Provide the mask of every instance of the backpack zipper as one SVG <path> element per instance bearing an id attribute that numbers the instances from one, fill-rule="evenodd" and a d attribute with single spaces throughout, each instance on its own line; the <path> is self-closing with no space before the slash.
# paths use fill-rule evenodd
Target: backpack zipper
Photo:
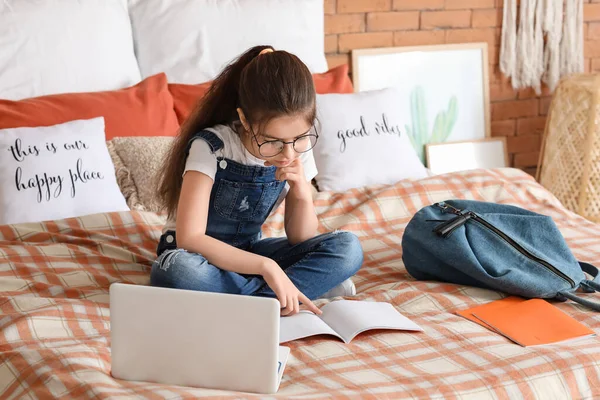
<path id="1" fill-rule="evenodd" d="M 475 221 L 489 229 L 501 238 L 512 247 L 524 256 L 536 262 L 566 281 L 570 283 L 571 287 L 576 287 L 575 282 L 568 276 L 551 264 L 532 254 L 503 232 L 472 211 L 465 212 L 454 207 L 446 203 L 435 203 L 434 205 L 442 209 L 443 212 L 449 211 L 458 216 L 433 229 L 436 234 L 445 238 L 449 236 L 455 229 L 464 224 L 470 219 Z"/>

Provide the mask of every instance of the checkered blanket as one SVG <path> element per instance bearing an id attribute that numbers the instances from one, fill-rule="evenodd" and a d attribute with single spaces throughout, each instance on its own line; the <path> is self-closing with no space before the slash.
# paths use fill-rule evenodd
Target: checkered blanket
<path id="1" fill-rule="evenodd" d="M 424 328 L 422 333 L 375 331 L 363 333 L 347 345 L 332 338 L 315 337 L 290 342 L 291 355 L 279 392 L 272 398 L 405 398 L 512 399 L 597 398 L 600 394 L 600 339 L 594 338 L 568 345 L 525 349 L 453 313 L 457 310 L 503 297 L 500 293 L 450 284 L 414 281 L 406 272 L 401 261 L 401 238 L 405 225 L 419 208 L 447 198 L 463 198 L 512 204 L 553 216 L 578 259 L 600 264 L 600 227 L 565 210 L 557 200 L 525 173 L 514 169 L 472 171 L 338 193 L 318 193 L 315 200 L 323 232 L 339 228 L 357 233 L 365 250 L 365 263 L 355 278 L 359 299 L 390 302 L 397 310 Z M 0 226 L 0 398 L 180 398 L 199 397 L 252 398 L 253 395 L 116 380 L 110 376 L 110 328 L 108 289 L 112 282 L 148 284 L 150 266 L 164 219 L 152 213 L 123 212 L 46 222 Z M 600 330 L 600 315 L 569 302 L 557 306 L 596 331 Z M 271 216 L 265 229 L 266 235 L 283 235 L 283 213 L 281 209 Z M 599 299 L 600 295 L 582 294 Z"/>

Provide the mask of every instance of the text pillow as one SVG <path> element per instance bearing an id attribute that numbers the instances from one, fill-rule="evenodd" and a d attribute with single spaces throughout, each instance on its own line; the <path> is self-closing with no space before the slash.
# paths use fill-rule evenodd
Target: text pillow
<path id="1" fill-rule="evenodd" d="M 380 90 L 347 94 L 333 94 L 317 95 L 317 108 L 319 131 L 319 139 L 313 151 L 318 172 L 316 179 L 319 190 L 330 191 L 342 191 L 353 188 L 379 184 L 391 184 L 403 179 L 427 177 L 427 173 L 410 142 L 404 127 L 410 124 L 409 117 L 402 112 L 409 97 L 394 88 Z"/>
<path id="2" fill-rule="evenodd" d="M 53 220 L 98 213 L 129 210 L 124 198 L 116 182 L 114 167 L 106 146 L 104 130 L 104 119 L 100 117 L 88 120 L 78 120 L 52 126 L 32 128 L 14 128 L 0 130 L 0 214 L 0 224 L 7 224 Z"/>

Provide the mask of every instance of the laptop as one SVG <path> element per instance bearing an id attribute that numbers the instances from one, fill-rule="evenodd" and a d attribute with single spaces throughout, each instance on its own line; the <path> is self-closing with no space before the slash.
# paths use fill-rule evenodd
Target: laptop
<path id="1" fill-rule="evenodd" d="M 289 348 L 279 345 L 280 304 L 275 298 L 268 298 L 163 288 L 132 284 L 113 283 L 110 287 L 111 359 L 111 375 L 117 379 L 152 382 L 184 386 L 268 394 L 277 393 L 289 353 Z"/>

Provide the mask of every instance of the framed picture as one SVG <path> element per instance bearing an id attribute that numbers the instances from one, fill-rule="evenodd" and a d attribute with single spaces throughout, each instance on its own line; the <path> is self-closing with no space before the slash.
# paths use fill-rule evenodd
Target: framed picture
<path id="1" fill-rule="evenodd" d="M 501 168 L 508 167 L 509 163 L 505 137 L 500 137 L 496 138 L 489 138 L 471 141 L 466 141 L 425 145 L 427 166 L 433 174 L 440 174 L 472 169 L 485 168 Z"/>
<path id="2" fill-rule="evenodd" d="M 352 50 L 353 83 L 356 91 L 376 90 L 394 86 L 407 93 L 407 101 L 400 105 L 405 115 L 406 122 L 404 128 L 420 158 L 424 162 L 424 146 L 429 143 L 440 143 L 482 139 L 490 136 L 490 116 L 487 42 L 461 44 L 381 48 Z"/>

